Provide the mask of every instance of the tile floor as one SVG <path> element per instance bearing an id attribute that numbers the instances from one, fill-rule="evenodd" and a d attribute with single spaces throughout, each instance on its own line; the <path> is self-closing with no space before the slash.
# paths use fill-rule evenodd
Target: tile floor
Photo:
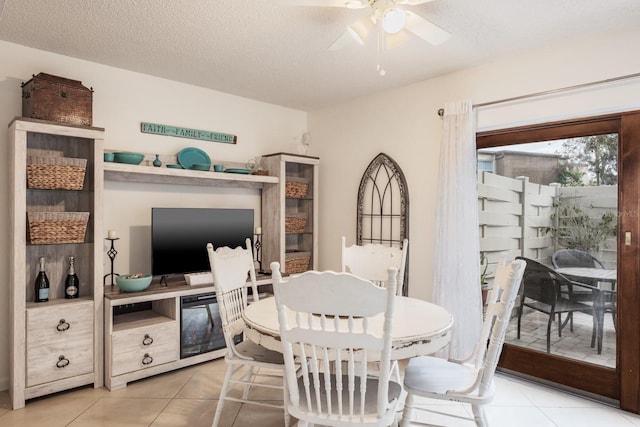
<path id="1" fill-rule="evenodd" d="M 224 360 L 211 362 L 142 380 L 130 384 L 124 389 L 111 392 L 105 389 L 82 388 L 30 401 L 24 409 L 10 411 L 8 391 L 0 391 L 0 427 L 57 426 L 141 426 L 168 427 L 187 426 L 191 427 L 210 426 L 225 370 Z M 609 406 L 504 375 L 497 374 L 497 395 L 486 411 L 491 427 L 567 427 L 640 426 L 640 416 L 622 411 Z M 281 412 L 275 409 L 237 404 L 230 402 L 225 405 L 221 427 L 279 427 L 283 425 Z M 419 417 L 432 425 L 451 427 L 475 425 L 471 422 L 422 412 Z M 461 404 L 446 404 L 424 400 L 422 404 L 428 408 L 463 415 L 471 414 L 469 408 Z"/>

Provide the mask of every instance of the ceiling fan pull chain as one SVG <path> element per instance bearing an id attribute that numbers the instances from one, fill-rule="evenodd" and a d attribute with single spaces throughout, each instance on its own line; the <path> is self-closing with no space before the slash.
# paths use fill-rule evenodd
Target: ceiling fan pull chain
<path id="1" fill-rule="evenodd" d="M 381 54 L 382 45 L 383 41 L 384 43 L 384 36 L 383 31 L 378 31 L 377 34 L 377 70 L 380 76 L 383 77 L 386 75 L 386 71 L 381 63 L 381 59 L 382 53 Z"/>

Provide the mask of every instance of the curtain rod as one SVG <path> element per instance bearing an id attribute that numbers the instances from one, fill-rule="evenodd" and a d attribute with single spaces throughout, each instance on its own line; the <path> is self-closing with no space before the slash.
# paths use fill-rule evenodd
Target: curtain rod
<path id="1" fill-rule="evenodd" d="M 574 90 L 592 86 L 614 82 L 623 80 L 636 78 L 640 77 L 640 73 L 631 74 L 592 82 L 579 84 L 571 86 L 528 94 L 482 103 L 472 105 L 472 108 L 477 108 L 520 100 L 535 97 L 549 95 Z M 437 113 L 441 118 L 444 114 L 444 108 L 439 108 Z"/>

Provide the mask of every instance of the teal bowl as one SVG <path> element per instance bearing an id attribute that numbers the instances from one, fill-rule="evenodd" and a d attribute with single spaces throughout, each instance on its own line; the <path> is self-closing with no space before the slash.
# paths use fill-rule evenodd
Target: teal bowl
<path id="1" fill-rule="evenodd" d="M 152 280 L 152 275 L 143 275 L 140 277 L 132 277 L 138 275 L 128 274 L 129 275 L 116 276 L 116 282 L 121 291 L 126 292 L 139 292 L 144 290 L 149 287 Z"/>
<path id="2" fill-rule="evenodd" d="M 192 170 L 209 171 L 210 169 L 210 165 L 208 164 L 192 164 L 191 167 Z"/>
<path id="3" fill-rule="evenodd" d="M 113 162 L 115 158 L 115 157 L 114 153 L 108 152 L 107 152 L 103 154 L 104 161 L 107 162 Z"/>
<path id="4" fill-rule="evenodd" d="M 123 152 L 115 152 L 114 155 L 114 161 L 118 163 L 122 163 L 136 165 L 140 164 L 144 158 L 144 155 L 139 153 Z"/>

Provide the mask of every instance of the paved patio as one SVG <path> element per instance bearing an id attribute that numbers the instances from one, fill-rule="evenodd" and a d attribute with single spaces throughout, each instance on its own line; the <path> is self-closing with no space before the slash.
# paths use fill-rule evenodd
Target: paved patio
<path id="1" fill-rule="evenodd" d="M 604 329 L 602 353 L 598 355 L 596 349 L 591 347 L 592 327 L 593 323 L 592 316 L 582 313 L 574 313 L 574 327 L 572 332 L 567 324 L 562 331 L 562 337 L 558 337 L 557 321 L 553 322 L 551 329 L 551 354 L 609 367 L 616 368 L 616 333 L 611 314 L 606 314 L 604 321 Z M 521 329 L 521 338 L 517 340 L 517 308 L 515 308 L 513 317 L 510 322 L 505 341 L 509 344 L 531 348 L 546 353 L 546 331 L 548 319 L 546 314 L 528 309 L 523 313 Z"/>

